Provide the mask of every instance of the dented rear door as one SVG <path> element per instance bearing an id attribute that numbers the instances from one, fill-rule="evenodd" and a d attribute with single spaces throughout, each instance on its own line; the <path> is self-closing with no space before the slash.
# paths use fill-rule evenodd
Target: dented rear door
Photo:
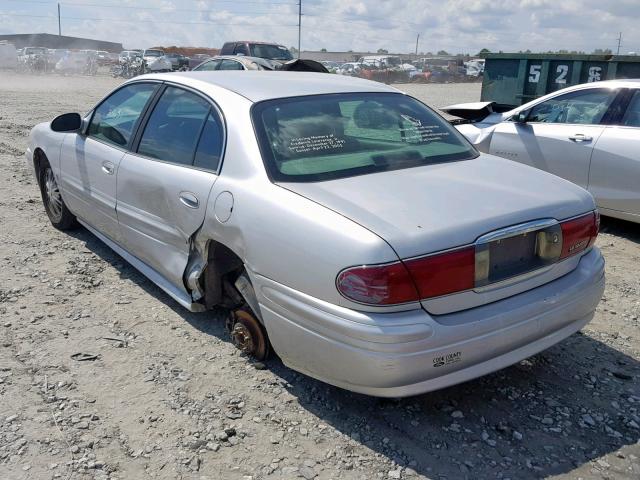
<path id="1" fill-rule="evenodd" d="M 190 239 L 204 222 L 208 197 L 217 177 L 217 171 L 223 146 L 222 123 L 217 109 L 206 99 L 193 92 L 169 86 L 164 91 L 146 120 L 144 128 L 136 141 L 135 153 L 126 154 L 120 163 L 117 182 L 117 214 L 124 246 L 131 253 L 151 267 L 180 289 L 186 290 L 183 279 L 190 249 Z"/>

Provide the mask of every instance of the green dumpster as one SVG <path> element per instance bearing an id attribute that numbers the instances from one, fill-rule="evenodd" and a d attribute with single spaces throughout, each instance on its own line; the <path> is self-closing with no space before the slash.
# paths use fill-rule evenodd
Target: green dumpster
<path id="1" fill-rule="evenodd" d="M 533 54 L 500 53 L 485 55 L 485 68 L 480 101 L 495 101 L 499 107 L 510 108 L 521 105 L 535 98 L 572 85 L 610 79 L 631 78 L 640 78 L 640 56 L 612 55 Z"/>

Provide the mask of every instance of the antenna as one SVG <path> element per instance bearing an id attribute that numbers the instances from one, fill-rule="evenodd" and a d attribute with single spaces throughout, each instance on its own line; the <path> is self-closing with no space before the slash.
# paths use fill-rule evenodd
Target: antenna
<path id="1" fill-rule="evenodd" d="M 299 0 L 298 22 L 298 58 L 300 58 L 301 42 L 301 27 L 302 7 L 302 0 Z"/>
<path id="2" fill-rule="evenodd" d="M 621 44 L 622 36 L 622 32 L 619 33 L 617 48 L 617 52 L 616 55 L 619 55 L 620 53 Z"/>

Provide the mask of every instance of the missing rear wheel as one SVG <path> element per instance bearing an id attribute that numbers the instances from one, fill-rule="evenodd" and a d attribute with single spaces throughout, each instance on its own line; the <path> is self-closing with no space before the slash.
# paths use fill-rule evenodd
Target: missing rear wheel
<path id="1" fill-rule="evenodd" d="M 236 347 L 246 354 L 260 361 L 264 360 L 269 356 L 270 350 L 270 345 L 267 334 L 264 328 L 254 315 L 244 307 L 233 311 L 227 322 L 227 328 L 230 333 L 233 342 Z"/>

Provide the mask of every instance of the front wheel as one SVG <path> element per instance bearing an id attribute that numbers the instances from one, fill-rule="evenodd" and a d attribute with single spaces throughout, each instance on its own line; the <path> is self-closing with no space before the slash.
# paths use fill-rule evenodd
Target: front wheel
<path id="1" fill-rule="evenodd" d="M 45 210 L 53 226 L 60 230 L 68 230 L 77 227 L 77 221 L 75 216 L 68 209 L 61 195 L 60 190 L 53 172 L 48 162 L 41 171 L 40 182 L 40 189 Z"/>

